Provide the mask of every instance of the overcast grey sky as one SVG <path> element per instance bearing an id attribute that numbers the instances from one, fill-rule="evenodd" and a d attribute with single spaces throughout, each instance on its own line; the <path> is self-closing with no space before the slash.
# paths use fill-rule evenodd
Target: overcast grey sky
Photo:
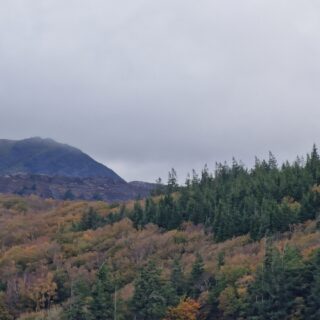
<path id="1" fill-rule="evenodd" d="M 206 163 L 213 169 L 215 161 L 230 160 L 234 156 L 250 166 L 255 156 L 266 157 L 270 149 L 280 159 L 293 160 L 297 154 L 303 154 L 311 149 L 312 142 L 320 143 L 320 0 L 314 0 L 192 0 L 115 0 L 1 0 L 0 6 L 0 138 L 18 139 L 34 136 L 48 137 L 76 146 L 115 170 L 127 180 L 135 179 L 153 181 L 159 176 L 165 177 L 170 167 L 175 167 L 181 179 L 193 168 L 199 169 Z"/>

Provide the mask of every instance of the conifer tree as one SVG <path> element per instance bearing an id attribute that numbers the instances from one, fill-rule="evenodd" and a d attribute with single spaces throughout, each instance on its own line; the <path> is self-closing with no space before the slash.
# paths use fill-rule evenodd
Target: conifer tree
<path id="1" fill-rule="evenodd" d="M 136 320 L 157 320 L 162 318 L 165 314 L 166 308 L 168 304 L 165 294 L 164 290 L 165 286 L 160 276 L 160 269 L 157 268 L 155 262 L 149 262 L 147 266 L 141 269 L 140 273 L 135 282 L 135 289 L 133 297 L 131 301 L 131 305 L 132 311 Z"/>
<path id="2" fill-rule="evenodd" d="M 108 269 L 106 265 L 103 265 L 98 272 L 96 280 L 94 285 L 91 296 L 92 296 L 92 301 L 90 306 L 90 310 L 92 315 L 95 320 L 112 320 L 114 316 L 114 305 L 112 295 L 114 291 L 114 287 L 111 282 Z"/>
<path id="3" fill-rule="evenodd" d="M 170 193 L 177 191 L 178 189 L 177 174 L 174 168 L 172 168 L 170 172 L 169 171 L 168 175 L 167 192 Z"/>
<path id="4" fill-rule="evenodd" d="M 171 282 L 173 287 L 175 291 L 178 296 L 182 296 L 184 294 L 185 290 L 185 281 L 184 277 L 180 260 L 177 258 L 176 257 L 173 261 L 171 276 Z"/>
<path id="5" fill-rule="evenodd" d="M 145 222 L 144 216 L 144 212 L 142 207 L 139 201 L 136 201 L 134 205 L 134 207 L 132 212 L 130 216 L 130 217 L 133 222 L 134 227 L 136 228 L 140 228 L 144 226 Z"/>
<path id="6" fill-rule="evenodd" d="M 152 223 L 156 222 L 156 219 L 157 207 L 153 199 L 151 198 L 147 198 L 146 200 L 144 214 L 145 223 Z"/>
<path id="7" fill-rule="evenodd" d="M 199 253 L 196 255 L 196 259 L 193 264 L 190 276 L 189 283 L 189 291 L 192 298 L 197 298 L 201 291 L 201 287 L 202 283 L 201 284 L 202 277 L 204 273 L 204 262 L 202 257 Z"/>
<path id="8" fill-rule="evenodd" d="M 316 146 L 314 143 L 310 156 L 307 157 L 307 159 L 306 168 L 311 175 L 314 184 L 319 183 L 320 173 L 320 157 Z"/>
<path id="9" fill-rule="evenodd" d="M 80 231 L 84 231 L 90 229 L 96 229 L 102 225 L 102 218 L 91 206 L 88 211 L 83 214 L 78 226 L 78 228 Z"/>
<path id="10" fill-rule="evenodd" d="M 88 297 L 90 296 L 89 287 L 87 283 L 84 280 L 80 279 L 74 282 L 71 286 L 71 299 L 70 304 L 67 308 L 65 315 L 67 320 L 90 320 L 90 315 L 88 309 Z"/>
<path id="11" fill-rule="evenodd" d="M 308 304 L 307 309 L 307 311 L 308 319 L 313 320 L 320 319 L 320 250 L 317 250 L 313 259 L 311 266 L 311 276 L 312 274 L 310 293 L 307 299 Z"/>
<path id="12" fill-rule="evenodd" d="M 271 240 L 267 240 L 264 262 L 262 267 L 258 270 L 255 281 L 249 289 L 248 301 L 246 313 L 250 319 L 259 319 L 263 320 L 272 319 L 286 319 L 286 316 L 296 314 L 298 315 L 305 307 L 302 299 L 295 300 L 299 298 L 298 293 L 302 296 L 306 294 L 303 278 L 304 267 L 302 259 L 299 253 L 295 248 L 287 246 L 282 254 L 273 246 Z"/>
<path id="13" fill-rule="evenodd" d="M 219 270 L 224 264 L 225 262 L 225 253 L 224 251 L 220 251 L 218 254 L 217 259 L 217 266 Z"/>

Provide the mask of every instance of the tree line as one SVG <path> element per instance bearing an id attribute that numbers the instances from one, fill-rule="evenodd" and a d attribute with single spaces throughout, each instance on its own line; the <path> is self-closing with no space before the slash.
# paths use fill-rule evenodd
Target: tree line
<path id="1" fill-rule="evenodd" d="M 307 155 L 306 160 L 298 158 L 292 163 L 286 162 L 279 167 L 275 157 L 270 152 L 268 161 L 256 159 L 253 169 L 248 169 L 234 159 L 231 166 L 227 164 L 217 164 L 214 173 L 210 173 L 207 167 L 203 169 L 200 176 L 193 170 L 192 177 L 188 177 L 184 186 L 179 186 L 177 182 L 177 176 L 174 169 L 170 172 L 167 186 L 161 190 L 162 195 L 159 201 L 150 196 L 142 206 L 138 200 L 133 209 L 128 215 L 137 228 L 142 228 L 149 223 L 156 224 L 165 230 L 178 229 L 184 221 L 190 221 L 195 224 L 202 224 L 213 232 L 215 241 L 222 241 L 236 236 L 249 234 L 253 240 L 258 240 L 269 234 L 287 231 L 295 224 L 318 218 L 320 210 L 320 158 L 315 144 L 311 153 Z"/>

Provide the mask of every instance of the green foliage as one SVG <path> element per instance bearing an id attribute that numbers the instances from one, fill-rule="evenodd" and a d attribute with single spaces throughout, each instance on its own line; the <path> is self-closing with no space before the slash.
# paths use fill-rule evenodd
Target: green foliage
<path id="1" fill-rule="evenodd" d="M 177 174 L 174 168 L 172 168 L 168 175 L 167 192 L 170 193 L 177 191 L 178 189 Z"/>
<path id="2" fill-rule="evenodd" d="M 84 231 L 90 229 L 96 229 L 104 224 L 104 220 L 91 206 L 88 211 L 83 214 L 81 219 L 77 226 L 74 228 L 79 231 Z"/>
<path id="3" fill-rule="evenodd" d="M 162 179 L 159 177 L 156 181 L 156 187 L 151 191 L 151 195 L 154 196 L 156 196 L 164 194 L 164 193 L 166 189 L 166 188 L 162 182 Z"/>
<path id="4" fill-rule="evenodd" d="M 114 305 L 112 295 L 114 291 L 114 286 L 111 282 L 108 269 L 106 265 L 103 265 L 98 272 L 95 283 L 93 287 L 92 294 L 92 301 L 90 307 L 91 314 L 95 320 L 112 320 L 114 316 Z"/>
<path id="5" fill-rule="evenodd" d="M 110 272 L 106 264 L 103 264 L 97 272 L 94 283 L 90 283 L 81 278 L 77 280 L 73 283 L 69 303 L 65 305 L 65 309 L 63 313 L 63 320 L 113 320 L 115 316 L 119 319 L 123 319 L 123 304 L 120 298 L 115 305 L 115 301 L 116 285 L 111 279 Z M 116 304 L 119 308 L 114 309 Z"/>
<path id="6" fill-rule="evenodd" d="M 73 228 L 74 231 L 85 231 L 91 229 L 95 230 L 100 227 L 110 224 L 114 224 L 122 219 L 127 216 L 127 211 L 125 205 L 113 204 L 115 205 L 111 205 L 112 208 L 116 208 L 120 206 L 119 210 L 114 212 L 110 212 L 107 216 L 102 216 L 98 213 L 91 207 L 82 216 L 78 223 L 74 223 Z M 133 211 L 130 216 L 132 220 L 136 219 L 134 217 L 135 213 Z M 138 227 L 138 224 L 135 226 Z"/>
<path id="7" fill-rule="evenodd" d="M 69 188 L 65 193 L 63 197 L 64 200 L 74 200 L 75 198 L 75 196 Z"/>
<path id="8" fill-rule="evenodd" d="M 189 292 L 191 297 L 193 298 L 197 298 L 201 291 L 202 277 L 204 273 L 204 264 L 203 259 L 200 254 L 197 254 L 195 262 L 193 264 L 189 280 Z"/>
<path id="9" fill-rule="evenodd" d="M 203 259 L 200 254 L 197 254 L 196 259 L 192 267 L 191 276 L 191 282 L 194 283 L 198 281 L 200 279 L 204 272 L 204 264 Z"/>
<path id="10" fill-rule="evenodd" d="M 309 279 L 311 285 L 310 286 L 310 292 L 307 300 L 306 313 L 307 314 L 308 314 L 309 319 L 315 320 L 320 318 L 320 250 L 317 250 L 317 251 L 311 261 L 308 269 L 309 273 L 308 274 L 310 278 Z"/>
<path id="11" fill-rule="evenodd" d="M 141 269 L 140 273 L 135 282 L 135 288 L 134 295 L 131 302 L 131 306 L 135 319 L 140 320 L 154 320 L 161 319 L 165 314 L 167 306 L 171 304 L 173 294 L 172 290 L 169 286 L 164 283 L 160 276 L 161 272 L 156 266 L 155 262 L 150 262 L 146 267 Z"/>
<path id="12" fill-rule="evenodd" d="M 182 218 L 177 206 L 176 202 L 175 202 L 173 197 L 171 194 L 167 194 L 162 198 L 161 198 L 158 204 L 155 223 L 162 228 L 169 230 L 178 228 L 182 221 Z"/>
<path id="13" fill-rule="evenodd" d="M 0 279 L 0 292 L 3 291 L 5 291 L 7 287 L 6 283 L 4 282 Z"/>
<path id="14" fill-rule="evenodd" d="M 226 252 L 222 251 L 218 253 L 217 262 L 217 266 L 219 270 L 225 263 L 225 253 Z"/>
<path id="15" fill-rule="evenodd" d="M 177 258 L 176 257 L 173 261 L 171 276 L 170 278 L 172 287 L 173 287 L 177 296 L 182 296 L 185 292 L 186 288 L 186 284 L 182 268 L 180 260 Z"/>
<path id="16" fill-rule="evenodd" d="M 210 306 L 210 313 L 211 317 L 215 318 L 223 312 L 224 317 L 221 319 L 236 319 L 239 317 L 246 305 L 243 297 L 240 296 L 237 289 L 237 281 L 248 274 L 249 270 L 244 267 L 235 267 L 233 268 L 229 268 L 225 270 L 222 267 L 217 274 L 215 274 L 210 290 L 209 300 Z"/>
<path id="17" fill-rule="evenodd" d="M 70 304 L 66 306 L 66 310 L 65 311 L 64 316 L 66 320 L 91 320 L 89 310 L 88 311 L 90 292 L 90 288 L 88 284 L 82 279 L 78 279 L 72 284 L 71 293 L 71 299 Z"/>
<path id="18" fill-rule="evenodd" d="M 137 228 L 144 226 L 145 221 L 144 218 L 144 212 L 141 205 L 139 201 L 136 201 L 134 205 L 134 208 L 132 212 L 131 213 L 130 217 L 133 222 L 134 226 Z"/>
<path id="19" fill-rule="evenodd" d="M 249 289 L 248 301 L 246 313 L 249 315 L 249 319 L 280 319 L 286 319 L 288 315 L 302 315 L 306 307 L 305 302 L 310 294 L 310 284 L 307 279 L 308 273 L 305 265 L 297 249 L 292 247 L 286 247 L 281 254 L 268 240 L 263 266 L 258 270 L 255 281 Z M 305 319 L 312 319 L 311 314 Z M 314 315 L 314 311 L 310 312 Z"/>
<path id="20" fill-rule="evenodd" d="M 57 287 L 55 300 L 60 303 L 64 301 L 69 298 L 71 294 L 71 290 L 70 285 L 68 273 L 64 270 L 60 269 L 61 270 L 57 270 L 54 275 L 54 282 L 56 283 Z"/>
<path id="21" fill-rule="evenodd" d="M 203 224 L 212 230 L 216 241 L 221 241 L 245 234 L 250 234 L 253 240 L 258 240 L 269 234 L 288 231 L 293 224 L 320 217 L 320 158 L 315 146 L 305 162 L 298 158 L 293 164 L 285 162 L 280 168 L 274 156 L 270 152 L 268 161 L 261 161 L 257 159 L 253 168 L 249 170 L 234 159 L 231 166 L 225 164 L 217 164 L 214 174 L 209 174 L 207 166 L 203 169 L 200 178 L 194 170 L 192 178 L 188 177 L 184 187 L 178 187 L 175 169 L 169 173 L 168 185 L 165 193 L 156 204 L 150 198 L 146 202 L 145 207 L 136 207 L 130 216 L 136 226 L 140 228 L 149 223 L 154 223 L 166 230 L 179 228 L 184 221 L 190 221 L 196 224 Z M 179 191 L 177 195 L 172 193 Z"/>

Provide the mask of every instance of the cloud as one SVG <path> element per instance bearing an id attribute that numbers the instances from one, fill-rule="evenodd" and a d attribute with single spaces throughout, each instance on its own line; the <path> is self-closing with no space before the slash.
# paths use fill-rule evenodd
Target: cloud
<path id="1" fill-rule="evenodd" d="M 113 168 L 128 180 L 137 179 L 154 180 L 174 166 L 183 178 L 187 171 L 207 163 L 212 167 L 215 161 L 230 160 L 233 155 L 250 165 L 255 155 L 264 156 L 271 150 L 282 159 L 290 159 L 309 150 L 313 142 L 319 142 L 320 95 L 319 91 L 320 71 L 320 3 L 314 0 L 307 2 L 292 0 L 280 1 L 270 0 L 255 1 L 167 0 L 152 2 L 144 0 L 95 1 L 75 0 L 35 0 L 31 2 L 20 0 L 6 0 L 0 4 L 0 135 L 4 138 L 22 138 L 36 135 L 53 138 L 76 146 Z"/>

